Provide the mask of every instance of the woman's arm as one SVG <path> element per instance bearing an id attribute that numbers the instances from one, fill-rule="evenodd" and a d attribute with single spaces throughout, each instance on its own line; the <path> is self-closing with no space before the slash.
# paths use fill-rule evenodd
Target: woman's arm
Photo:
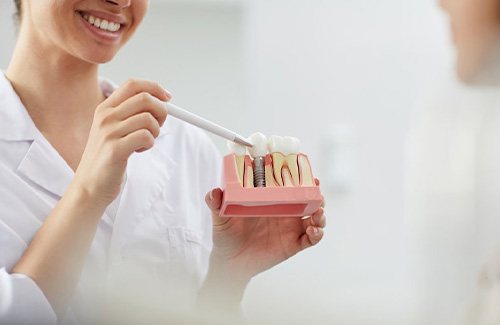
<path id="1" fill-rule="evenodd" d="M 65 194 L 48 217 L 17 264 L 13 268 L 12 272 L 26 275 L 33 279 L 45 295 L 58 315 L 63 314 L 77 283 L 101 217 L 106 207 L 119 194 L 128 158 L 134 153 L 150 149 L 154 144 L 154 140 L 159 134 L 167 115 L 163 102 L 169 100 L 170 95 L 157 84 L 144 81 L 130 81 L 117 90 L 96 109 L 93 123 L 85 150 L 74 178 Z"/>
<path id="2" fill-rule="evenodd" d="M 61 315 L 65 308 L 65 302 L 69 301 L 74 288 L 78 280 L 88 251 L 93 239 L 99 221 L 106 207 L 95 203 L 91 195 L 78 185 L 73 183 L 45 221 L 20 260 L 12 269 L 12 273 L 20 273 L 28 276 L 35 281 L 53 307 L 56 314 Z"/>

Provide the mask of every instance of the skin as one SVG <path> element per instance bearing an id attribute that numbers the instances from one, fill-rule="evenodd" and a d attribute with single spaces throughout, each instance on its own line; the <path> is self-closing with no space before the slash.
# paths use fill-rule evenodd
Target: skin
<path id="1" fill-rule="evenodd" d="M 475 83 L 480 82 L 483 75 L 488 73 L 488 71 L 497 60 L 495 57 L 500 35 L 500 1 L 496 0 L 440 0 L 440 5 L 449 15 L 453 39 L 457 52 L 457 62 L 456 67 L 459 78 L 466 83 Z"/>
<path id="2" fill-rule="evenodd" d="M 163 103 L 171 98 L 170 94 L 155 82 L 132 79 L 120 87 L 108 98 L 104 98 L 98 85 L 98 65 L 111 60 L 134 33 L 146 14 L 148 7 L 148 0 L 23 0 L 23 12 L 17 45 L 6 74 L 37 127 L 75 172 L 75 176 L 65 194 L 47 218 L 12 272 L 26 274 L 38 284 L 59 316 L 63 315 L 78 280 L 100 219 L 106 208 L 119 194 L 129 156 L 152 148 L 167 115 Z M 215 189 L 206 196 L 206 201 L 213 213 L 213 233 L 214 243 L 208 275 L 200 291 L 200 305 L 211 306 L 220 310 L 237 308 L 247 284 L 253 276 L 278 264 L 299 252 L 318 243 L 322 238 L 326 221 L 322 208 L 309 219 L 291 218 L 269 218 L 227 219 L 218 217 L 222 194 L 221 189 Z M 79 11 L 92 11 L 113 15 L 124 24 L 112 41 L 98 37 L 87 29 L 81 19 Z M 211 299 L 215 293 L 220 299 Z"/>

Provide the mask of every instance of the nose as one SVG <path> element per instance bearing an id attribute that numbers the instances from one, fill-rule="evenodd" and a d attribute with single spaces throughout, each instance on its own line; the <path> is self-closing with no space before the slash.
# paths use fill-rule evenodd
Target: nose
<path id="1" fill-rule="evenodd" d="M 131 1 L 133 0 L 107 0 L 104 2 L 106 2 L 115 6 L 117 6 L 121 8 L 129 7 L 131 5 Z"/>

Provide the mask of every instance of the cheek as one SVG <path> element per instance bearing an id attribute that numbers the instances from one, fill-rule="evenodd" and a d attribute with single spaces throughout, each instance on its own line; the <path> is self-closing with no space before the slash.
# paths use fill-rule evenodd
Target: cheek
<path id="1" fill-rule="evenodd" d="M 122 47 L 129 40 L 136 31 L 142 22 L 147 12 L 149 7 L 148 5 L 148 1 L 144 0 L 140 0 L 132 3 L 130 12 L 131 18 L 130 16 L 132 22 L 131 25 L 125 34 L 122 40 Z"/>

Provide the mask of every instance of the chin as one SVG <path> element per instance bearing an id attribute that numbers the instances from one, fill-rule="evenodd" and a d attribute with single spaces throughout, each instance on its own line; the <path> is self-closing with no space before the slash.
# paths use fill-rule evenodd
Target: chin
<path id="1" fill-rule="evenodd" d="M 500 86 L 500 39 L 496 38 L 494 40 L 486 41 L 479 43 L 480 46 L 469 47 L 465 46 L 457 46 L 457 55 L 456 70 L 458 78 L 465 84 L 475 86 Z"/>
<path id="2" fill-rule="evenodd" d="M 456 65 L 456 71 L 458 79 L 463 83 L 470 86 L 500 86 L 500 58 L 496 59 L 497 58 L 484 62 L 480 62 L 476 64 L 464 64 L 459 60 Z"/>
<path id="3" fill-rule="evenodd" d="M 115 57 L 117 52 L 115 51 L 103 51 L 99 52 L 99 51 L 95 52 L 87 53 L 87 51 L 77 56 L 84 61 L 94 64 L 105 64 L 109 62 Z"/>

